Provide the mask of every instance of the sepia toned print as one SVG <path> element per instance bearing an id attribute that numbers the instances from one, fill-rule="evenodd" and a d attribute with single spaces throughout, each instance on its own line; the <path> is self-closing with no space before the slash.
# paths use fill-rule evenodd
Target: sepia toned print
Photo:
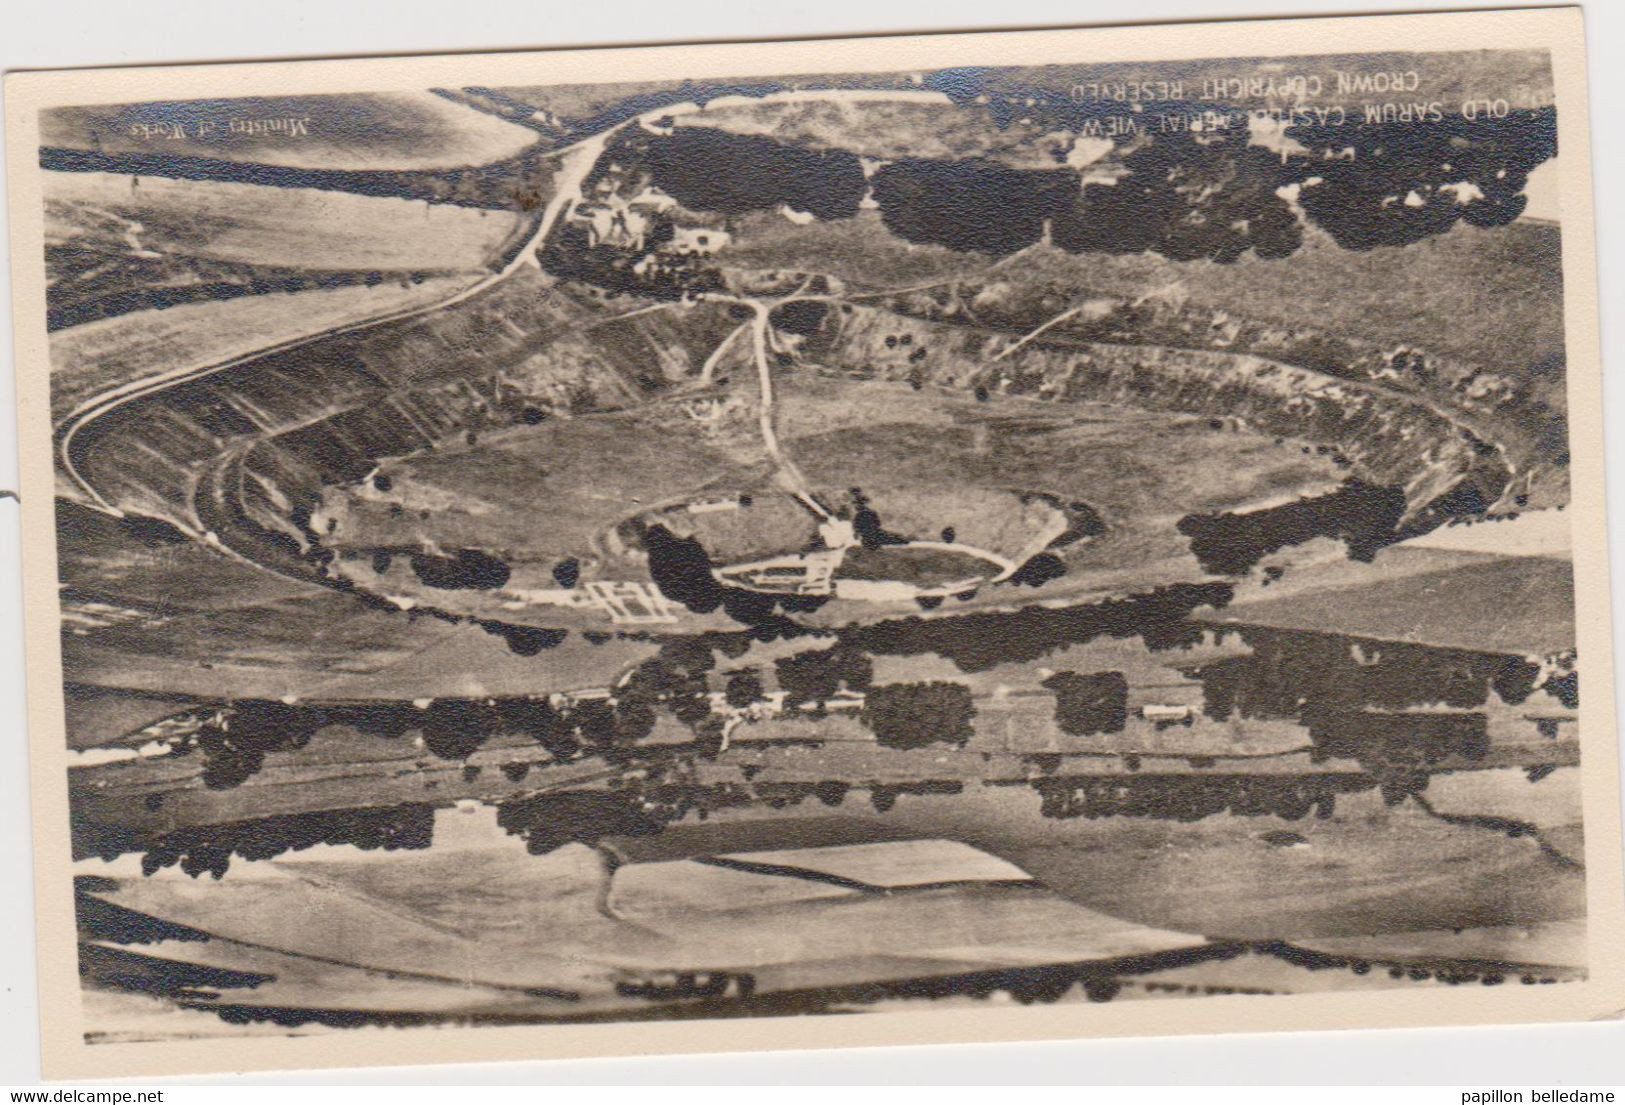
<path id="1" fill-rule="evenodd" d="M 61 1055 L 138 1070 L 347 1061 L 427 1039 L 411 1059 L 769 1045 L 911 1038 L 1230 1028 L 1303 1024 L 1327 994 L 1363 1024 L 1601 1015 L 1618 995 L 1616 969 L 1589 951 L 1617 932 L 1618 834 L 1604 590 L 1576 592 L 1576 557 L 1601 587 L 1595 418 L 1592 294 L 1584 148 L 1570 148 L 1569 15 L 1432 18 L 1412 27 L 1544 29 L 1446 49 L 1396 19 L 1305 24 L 1291 53 L 1192 52 L 1170 27 L 1164 57 L 1081 32 L 1022 36 L 1008 63 L 959 60 L 982 36 L 902 40 L 915 64 L 827 66 L 797 46 L 707 48 L 564 80 L 570 54 L 363 64 L 269 91 L 175 86 L 173 99 L 54 94 L 31 114 L 19 273 L 41 273 L 18 321 L 43 356 L 23 393 L 33 522 L 55 533 L 33 558 L 36 763 L 61 820 L 42 823 L 41 897 L 63 903 Z"/>

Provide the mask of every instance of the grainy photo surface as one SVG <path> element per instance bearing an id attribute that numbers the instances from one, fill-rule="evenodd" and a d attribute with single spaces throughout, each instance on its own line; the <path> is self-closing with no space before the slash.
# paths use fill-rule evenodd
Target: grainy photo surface
<path id="1" fill-rule="evenodd" d="M 1235 1010 L 1341 991 L 1416 1004 L 1584 988 L 1589 976 L 1584 743 L 1613 785 L 1610 718 L 1580 720 L 1581 683 L 1607 690 L 1608 659 L 1577 644 L 1566 251 L 1571 247 L 1552 51 L 1544 46 L 1338 52 L 1334 35 L 1290 55 L 1098 59 L 1088 37 L 1061 35 L 1043 62 L 845 69 L 772 71 L 772 47 L 733 48 L 734 76 L 687 75 L 678 52 L 650 79 L 538 80 L 548 65 L 439 59 L 433 81 L 305 92 L 292 65 L 282 94 L 58 99 L 37 108 L 27 160 L 42 258 L 40 405 L 33 410 L 56 553 L 33 567 L 60 662 L 52 771 L 65 780 L 64 859 L 40 880 L 71 900 L 76 1044 L 168 1046 L 265 1039 L 377 1040 L 385 1028 L 457 1029 L 956 1012 L 1176 1003 L 1195 1032 L 1231 1028 Z"/>

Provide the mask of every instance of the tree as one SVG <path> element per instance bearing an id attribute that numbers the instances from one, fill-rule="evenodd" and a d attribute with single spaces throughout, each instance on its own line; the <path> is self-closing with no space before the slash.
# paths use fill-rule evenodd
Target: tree
<path id="1" fill-rule="evenodd" d="M 346 844 L 367 850 L 427 849 L 433 841 L 434 806 L 423 802 L 390 807 L 316 811 L 180 829 L 152 841 L 142 858 L 142 872 L 149 876 L 164 868 L 178 864 L 185 873 L 195 878 L 206 872 L 218 880 L 227 872 L 233 855 L 249 860 L 262 860 L 321 844 Z"/>
<path id="2" fill-rule="evenodd" d="M 437 757 L 449 760 L 464 760 L 480 747 L 491 734 L 496 712 L 482 703 L 453 699 L 434 701 L 424 713 L 421 731 L 425 746 Z"/>
<path id="3" fill-rule="evenodd" d="M 616 737 L 616 720 L 614 707 L 606 700 L 588 699 L 576 703 L 568 712 L 574 731 L 585 744 L 601 748 L 613 745 Z"/>
<path id="4" fill-rule="evenodd" d="M 239 785 L 262 769 L 266 753 L 302 747 L 310 741 L 317 730 L 328 723 L 326 712 L 315 708 L 297 708 L 278 703 L 250 701 L 235 706 L 221 724 L 209 723 L 200 727 L 195 738 L 206 759 L 201 778 L 208 789 L 228 789 Z"/>
<path id="5" fill-rule="evenodd" d="M 715 668 L 715 659 L 711 645 L 703 637 L 679 637 L 670 639 L 661 647 L 659 659 L 686 674 L 702 676 Z M 725 637 L 722 643 L 726 646 L 732 639 Z M 737 654 L 742 655 L 746 649 L 740 649 Z"/>
<path id="6" fill-rule="evenodd" d="M 705 690 L 702 687 L 675 695 L 668 702 L 673 715 L 680 723 L 693 728 L 700 725 L 711 716 L 711 704 Z"/>
<path id="7" fill-rule="evenodd" d="M 1032 587 L 1040 587 L 1051 580 L 1064 576 L 1067 570 L 1065 563 L 1061 558 L 1051 553 L 1044 552 L 1036 555 L 1025 562 L 1010 578 L 1011 583 L 1026 585 Z"/>
<path id="8" fill-rule="evenodd" d="M 624 702 L 635 700 L 654 706 L 664 705 L 681 723 L 693 727 L 710 714 L 710 707 L 704 670 L 712 665 L 711 649 L 703 646 L 691 647 L 680 640 L 674 643 L 682 646 L 645 661 L 633 670 L 617 696 Z"/>
<path id="9" fill-rule="evenodd" d="M 661 824 L 641 808 L 630 795 L 593 791 L 564 791 L 501 803 L 497 809 L 498 825 L 508 833 L 522 838 L 531 854 L 541 855 L 573 842 L 594 846 L 605 837 L 619 835 L 646 835 L 660 831 Z"/>
<path id="10" fill-rule="evenodd" d="M 740 709 L 762 699 L 764 694 L 762 683 L 756 671 L 748 669 L 730 674 L 725 687 L 725 698 L 729 706 Z"/>
<path id="11" fill-rule="evenodd" d="M 442 589 L 465 589 L 488 590 L 500 588 L 506 584 L 510 575 L 510 568 L 504 561 L 475 549 L 461 549 L 455 558 L 434 555 L 426 553 L 414 553 L 411 557 L 412 567 L 419 580 L 427 586 Z"/>
<path id="12" fill-rule="evenodd" d="M 976 712 L 969 686 L 960 683 L 935 681 L 926 683 L 889 684 L 872 688 L 867 695 L 861 718 L 883 746 L 906 749 L 922 747 L 934 743 L 966 744 L 974 734 L 972 722 Z"/>
<path id="13" fill-rule="evenodd" d="M 1046 678 L 1041 684 L 1056 695 L 1055 720 L 1061 731 L 1073 736 L 1120 732 L 1125 728 L 1127 717 L 1127 681 L 1122 672 L 1110 671 L 1084 674 L 1065 670 Z"/>
<path id="14" fill-rule="evenodd" d="M 675 536 L 662 525 L 654 525 L 645 529 L 642 536 L 652 580 L 663 595 L 697 613 L 710 613 L 724 602 L 724 589 L 711 573 L 711 562 L 703 546 L 695 539 Z"/>
<path id="15" fill-rule="evenodd" d="M 873 683 L 873 663 L 869 655 L 856 649 L 837 646 L 831 653 L 831 659 L 841 683 L 848 691 L 860 693 L 867 691 Z"/>
<path id="16" fill-rule="evenodd" d="M 657 718 L 652 704 L 646 700 L 634 697 L 616 702 L 614 723 L 615 741 L 620 746 L 632 745 L 647 739 L 654 730 Z"/>
<path id="17" fill-rule="evenodd" d="M 831 648 L 808 650 L 778 659 L 775 663 L 775 673 L 780 686 L 786 693 L 786 705 L 792 707 L 807 703 L 823 702 L 835 696 L 843 686 L 849 691 L 862 692 L 870 686 L 873 676 L 873 663 L 867 654 L 855 648 L 838 645 Z"/>

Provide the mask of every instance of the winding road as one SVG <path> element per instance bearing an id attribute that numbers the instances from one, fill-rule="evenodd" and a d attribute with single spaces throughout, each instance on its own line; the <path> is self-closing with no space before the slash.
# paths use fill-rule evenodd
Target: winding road
<path id="1" fill-rule="evenodd" d="M 66 477 L 85 494 L 90 507 L 116 517 L 125 517 L 125 509 L 107 499 L 82 472 L 74 443 L 86 426 L 132 402 L 275 354 L 295 351 L 313 343 L 378 326 L 427 316 L 465 302 L 525 267 L 539 267 L 537 253 L 562 218 L 581 200 L 581 187 L 613 137 L 630 126 L 648 126 L 660 119 L 701 112 L 709 108 L 801 102 L 901 102 L 941 104 L 950 102 L 945 94 L 933 91 L 828 89 L 781 92 L 755 97 L 736 95 L 653 108 L 576 142 L 541 154 L 543 159 L 562 159 L 553 195 L 546 204 L 534 230 L 511 258 L 499 269 L 449 297 L 425 305 L 397 310 L 267 346 L 252 352 L 202 366 L 184 366 L 118 385 L 80 403 L 54 426 L 57 459 Z"/>
<path id="2" fill-rule="evenodd" d="M 545 155 L 566 159 L 556 193 L 545 206 L 534 230 L 504 266 L 451 296 L 426 305 L 399 310 L 282 342 L 219 362 L 198 367 L 183 367 L 120 385 L 81 403 L 57 424 L 55 431 L 58 458 L 65 474 L 90 498 L 90 506 L 120 518 L 126 512 L 104 498 L 79 469 L 74 449 L 75 437 L 90 423 L 136 400 L 276 354 L 290 351 L 343 334 L 429 315 L 471 299 L 524 267 L 539 267 L 535 254 L 561 218 L 580 197 L 580 185 L 598 159 L 613 130 Z"/>

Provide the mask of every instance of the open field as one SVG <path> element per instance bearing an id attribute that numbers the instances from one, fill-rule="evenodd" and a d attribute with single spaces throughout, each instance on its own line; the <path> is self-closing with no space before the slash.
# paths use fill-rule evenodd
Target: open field
<path id="1" fill-rule="evenodd" d="M 787 415 L 786 437 L 796 443 L 796 455 L 814 483 L 833 487 L 862 486 L 864 472 L 875 482 L 932 485 L 949 478 L 976 486 L 1044 491 L 1101 505 L 1109 524 L 1130 525 L 1151 513 L 1227 509 L 1303 486 L 1318 487 L 1338 482 L 1338 469 L 1325 458 L 1256 434 L 1212 427 L 1208 419 L 1100 403 L 1061 403 L 1007 396 L 982 401 L 946 388 L 918 391 L 891 381 L 847 381 L 797 372 L 780 384 Z M 1176 502 L 1163 496 L 1162 481 L 1175 479 L 1190 489 Z M 1217 454 L 1223 461 L 1199 462 Z"/>
<path id="2" fill-rule="evenodd" d="M 943 389 L 916 391 L 900 383 L 832 379 L 801 369 L 780 373 L 781 437 L 808 479 L 837 507 L 854 487 L 873 504 L 882 523 L 907 539 L 940 541 L 942 535 L 1018 560 L 1053 510 L 1039 502 L 1021 506 L 1016 495 L 1037 492 L 1063 502 L 1084 502 L 1105 520 L 1105 534 L 1061 551 L 1074 576 L 1046 591 L 1060 593 L 1100 582 L 1092 574 L 1132 564 L 1141 584 L 1193 578 L 1201 574 L 1175 524 L 1185 513 L 1228 510 L 1287 493 L 1313 493 L 1337 486 L 1338 470 L 1325 456 L 1255 434 L 1213 427 L 1208 419 L 1089 404 L 1065 405 L 1011 397 L 982 401 Z M 513 586 L 552 586 L 547 573 L 563 558 L 576 559 L 585 578 L 639 578 L 647 569 L 637 560 L 621 561 L 605 543 L 612 526 L 638 511 L 710 496 L 747 493 L 763 501 L 762 520 L 781 541 L 750 532 L 755 505 L 672 522 L 680 536 L 696 532 L 718 562 L 798 551 L 812 535 L 810 516 L 786 500 L 782 519 L 745 406 L 719 421 L 694 421 L 669 403 L 511 428 L 483 437 L 477 446 L 446 449 L 387 462 L 379 473 L 387 483 L 327 491 L 319 520 L 330 548 L 367 557 L 374 551 L 476 548 L 528 569 Z M 384 594 L 422 595 L 405 557 L 385 557 L 369 568 L 346 564 L 345 574 Z M 754 402 L 754 386 L 731 384 L 746 404 Z"/>
<path id="3" fill-rule="evenodd" d="M 1006 278 L 1035 286 L 1052 283 L 1080 297 L 1089 294 L 1135 298 L 1151 295 L 1225 310 L 1238 318 L 1358 337 L 1387 346 L 1408 344 L 1524 378 L 1560 407 L 1563 358 L 1560 230 L 1554 225 L 1525 220 L 1489 231 L 1464 225 L 1404 247 L 1381 247 L 1363 252 L 1339 249 L 1323 234 L 1310 230 L 1301 249 L 1284 259 L 1262 259 L 1250 252 L 1228 265 L 1205 260 L 1177 262 L 1153 253 L 1080 255 L 1038 246 L 992 269 Z M 852 218 L 796 226 L 777 214 L 752 215 L 740 220 L 739 231 L 717 257 L 724 266 L 825 272 L 868 288 L 974 276 L 990 267 L 990 259 L 902 241 L 885 229 L 876 212 L 862 212 Z"/>
<path id="4" fill-rule="evenodd" d="M 651 652 L 654 645 L 617 639 L 594 644 L 577 635 L 538 656 L 517 656 L 502 639 L 481 629 L 369 606 L 335 591 L 278 577 L 231 560 L 190 541 L 150 546 L 125 535 L 107 515 L 61 503 L 58 536 L 65 626 L 62 638 L 66 679 L 90 685 L 210 698 L 306 696 L 400 699 L 465 692 L 515 695 L 592 685 Z M 122 735 L 121 705 L 70 712 L 74 741 L 88 746 Z"/>
<path id="5" fill-rule="evenodd" d="M 348 496 L 335 488 L 323 515 L 339 521 L 331 542 L 334 547 L 480 547 L 528 561 L 591 556 L 595 541 L 625 515 L 708 486 L 757 482 L 761 475 L 683 424 L 689 421 L 670 406 L 659 405 L 638 410 L 555 420 L 536 426 L 519 426 L 488 435 L 475 447 L 429 453 L 388 462 L 381 469 L 390 489 L 363 488 Z"/>
<path id="6" fill-rule="evenodd" d="M 1583 917 L 1582 872 L 1573 862 L 1547 853 L 1537 840 L 1441 819 L 1417 801 L 1388 805 L 1372 790 L 1342 795 L 1333 812 L 1317 817 L 1217 814 L 1195 822 L 1156 817 L 1058 817 L 1029 785 L 972 785 L 951 792 L 901 793 L 893 803 L 868 808 L 862 785 L 828 803 L 798 802 L 789 814 L 777 803 L 759 801 L 713 811 L 711 830 L 691 816 L 672 826 L 668 837 L 624 842 L 631 863 L 683 853 L 685 839 L 726 831 L 751 852 L 795 825 L 794 840 L 810 846 L 859 818 L 882 838 L 958 840 L 1016 867 L 1068 900 L 1130 922 L 1233 940 L 1365 940 L 1345 950 L 1379 960 L 1424 933 L 1503 927 L 1502 940 L 1517 941 L 1518 929 Z M 483 903 L 514 880 L 529 881 L 580 852 L 574 845 L 527 858 L 514 841 L 498 834 L 489 807 L 466 814 L 448 809 L 434 816 L 434 841 L 425 854 L 358 853 L 321 846 L 276 862 L 289 868 L 355 863 L 367 871 L 366 883 L 458 927 L 490 918 Z M 1561 830 L 1572 813 L 1576 773 L 1568 770 L 1531 783 L 1519 772 L 1472 772 L 1474 800 L 1524 812 L 1542 832 Z M 1434 939 L 1437 956 L 1525 961 L 1514 943 L 1496 943 L 1494 932 L 1479 931 L 1466 943 Z M 617 889 L 616 904 L 657 924 L 680 886 L 671 885 L 634 911 L 635 885 L 660 890 L 632 877 Z M 156 877 L 226 922 L 227 914 L 213 910 L 204 884 L 172 872 Z M 467 864 L 482 868 L 485 890 L 472 896 L 438 893 Z M 270 872 L 264 863 L 235 858 L 224 881 L 252 880 Z M 132 856 L 109 865 L 90 861 L 80 871 L 125 878 L 133 867 Z M 591 903 L 557 891 L 532 897 L 570 909 Z M 387 748 L 368 745 L 362 755 L 389 757 Z M 714 890 L 726 893 L 729 880 L 717 874 Z M 397 742 L 397 756 L 413 756 L 413 747 Z"/>
<path id="7" fill-rule="evenodd" d="M 799 374 L 783 386 L 787 411 L 804 404 L 815 411 L 804 435 L 793 438 L 800 465 L 814 485 L 911 487 L 940 504 L 940 523 L 968 535 L 978 530 L 978 520 L 956 517 L 955 488 L 963 486 L 1042 492 L 1086 503 L 1104 519 L 1106 533 L 1063 553 L 1074 575 L 1131 564 L 1146 577 L 1191 578 L 1200 574 L 1174 524 L 1186 513 L 1232 509 L 1283 493 L 1312 494 L 1337 484 L 1338 471 L 1327 458 L 1255 434 L 1211 427 L 1207 419 L 1097 404 L 1061 405 L 1017 397 L 983 402 L 953 392 L 916 392 L 900 384 L 836 382 Z M 852 424 L 828 408 L 843 402 L 850 404 Z M 831 429 L 813 429 L 820 419 Z"/>
<path id="8" fill-rule="evenodd" d="M 58 580 L 68 595 L 124 603 L 158 616 L 170 616 L 179 612 L 221 610 L 314 593 L 315 587 L 282 579 L 223 556 L 192 541 L 144 542 L 126 531 L 111 516 L 59 499 L 57 505 Z"/>
<path id="9" fill-rule="evenodd" d="M 202 367 L 235 357 L 249 355 L 268 346 L 401 309 L 432 304 L 473 283 L 475 276 L 433 278 L 421 281 L 272 294 L 143 311 L 89 323 L 51 334 L 52 412 L 59 417 L 84 400 L 119 385 L 188 366 Z"/>
<path id="10" fill-rule="evenodd" d="M 66 734 L 68 747 L 76 750 L 118 742 L 154 723 L 190 709 L 193 700 L 180 696 L 155 695 L 121 689 L 102 688 L 75 684 L 64 696 Z"/>
<path id="11" fill-rule="evenodd" d="M 213 937 L 394 975 L 438 983 L 465 1008 L 548 1018 L 616 1011 L 635 1014 L 651 1006 L 629 981 L 673 961 L 750 971 L 751 992 L 813 991 L 829 986 L 1060 962 L 1109 961 L 1201 946 L 1200 937 L 1120 921 L 1070 904 L 1032 882 L 1021 869 L 948 840 L 875 841 L 818 850 L 741 851 L 715 839 L 711 849 L 748 862 L 797 861 L 789 878 L 758 871 L 732 871 L 684 858 L 607 864 L 603 853 L 579 846 L 528 857 L 517 840 L 503 838 L 488 809 L 474 812 L 485 840 L 466 828 L 458 845 L 442 851 L 408 851 L 361 861 L 333 852 L 241 865 L 207 893 L 180 876 L 131 877 L 96 886 L 120 905 L 168 919 L 182 916 Z M 305 982 L 278 963 L 271 994 Z M 287 910 L 324 919 L 318 925 L 287 925 Z M 214 948 L 170 948 L 158 952 L 206 957 Z M 275 1002 L 275 997 L 249 993 L 226 1001 Z M 869 881 L 832 888 L 849 871 Z M 840 951 L 809 960 L 808 946 Z M 919 877 L 921 869 L 937 874 L 936 884 Z"/>
<path id="12" fill-rule="evenodd" d="M 1438 821 L 1412 803 L 1387 808 L 1375 793 L 1343 797 L 1332 818 L 1299 820 L 1219 814 L 1194 823 L 1130 818 L 1058 820 L 1042 817 L 1038 797 L 1026 788 L 972 788 L 957 795 L 905 795 L 882 819 L 968 842 L 1011 860 L 1072 900 L 1129 919 L 1227 938 L 1300 938 L 1552 921 L 1584 915 L 1584 874 L 1544 855 L 1535 841 Z M 1267 839 L 1273 831 L 1302 836 L 1306 847 L 1275 847 Z M 1453 856 L 1453 863 L 1439 864 L 1440 854 Z M 1572 777 L 1554 786 L 1573 786 Z"/>
<path id="13" fill-rule="evenodd" d="M 517 656 L 501 638 L 479 628 L 375 611 L 285 603 L 261 609 L 254 618 L 189 615 L 165 623 L 91 638 L 68 638 L 64 645 L 64 668 L 69 678 L 106 686 L 151 688 L 166 694 L 275 700 L 300 695 L 335 699 L 400 701 L 432 694 L 465 696 L 542 694 L 599 685 L 607 672 L 618 673 L 655 653 L 656 643 L 617 637 L 597 644 L 576 633 L 537 656 Z M 318 640 L 309 640 L 314 623 L 325 627 Z"/>
<path id="14" fill-rule="evenodd" d="M 1213 621 L 1311 630 L 1333 622 L 1340 631 L 1367 637 L 1540 656 L 1572 649 L 1575 642 L 1573 565 L 1568 559 L 1447 552 L 1401 546 L 1382 551 L 1373 565 L 1341 560 L 1299 571 L 1288 569 L 1289 595 L 1261 590 L 1226 608 Z"/>
<path id="15" fill-rule="evenodd" d="M 964 841 L 1029 873 L 1066 899 L 1126 921 L 1232 940 L 1381 939 L 1430 930 L 1537 925 L 1583 917 L 1582 873 L 1542 853 L 1536 841 L 1439 821 L 1413 803 L 1387 808 L 1375 794 L 1346 797 L 1331 818 L 1294 820 L 1221 814 L 1196 823 L 1130 818 L 1058 820 L 1042 816 L 1038 796 L 1026 787 L 972 787 L 957 795 L 905 795 L 885 813 L 859 808 L 826 810 L 808 802 L 788 817 L 872 817 L 880 832 Z M 437 892 L 454 871 L 477 858 L 451 840 L 425 853 L 379 853 L 353 859 L 327 849 L 278 861 L 291 867 L 353 861 L 369 870 L 369 884 L 431 909 L 443 922 L 474 922 L 489 894 L 445 896 Z M 567 847 L 544 857 L 526 857 L 516 841 L 490 840 L 511 850 L 506 861 L 489 853 L 478 864 L 491 894 L 504 881 L 533 878 L 575 852 Z M 712 820 L 731 826 L 782 820 L 788 815 L 762 804 L 715 814 Z M 201 903 L 210 899 L 203 886 L 175 872 L 158 878 Z M 253 879 L 262 865 L 236 861 L 226 880 Z M 1480 945 L 1477 955 L 1520 961 L 1515 944 L 1491 950 Z M 569 908 L 572 895 L 534 895 L 533 901 Z M 1511 784 L 1526 788 L 1571 785 L 1570 781 Z M 1270 841 L 1288 833 L 1301 842 L 1287 847 Z M 107 867 L 95 862 L 82 868 L 87 874 Z M 1439 865 L 1439 854 L 1451 855 L 1454 862 Z"/>
<path id="16" fill-rule="evenodd" d="M 189 257 L 244 264 L 317 270 L 436 271 L 483 269 L 519 224 L 513 213 L 324 190 L 148 177 L 133 185 L 130 176 L 86 172 L 44 172 L 48 244 L 119 255 Z"/>
<path id="17" fill-rule="evenodd" d="M 54 108 L 41 114 L 42 146 L 101 150 L 111 153 L 162 153 L 303 168 L 334 169 L 425 169 L 485 164 L 512 156 L 536 140 L 532 132 L 423 90 L 298 97 L 272 97 L 165 104 L 156 118 L 149 104 Z M 256 127 L 252 124 L 292 119 L 303 122 L 300 131 Z"/>

